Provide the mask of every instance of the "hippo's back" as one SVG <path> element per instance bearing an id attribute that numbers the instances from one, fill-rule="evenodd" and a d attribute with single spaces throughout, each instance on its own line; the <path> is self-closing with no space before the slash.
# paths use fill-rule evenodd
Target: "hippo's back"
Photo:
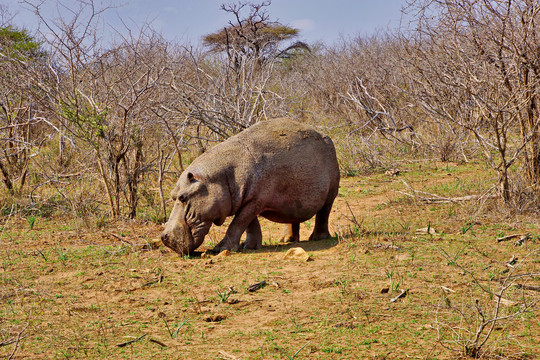
<path id="1" fill-rule="evenodd" d="M 334 198 L 337 194 L 339 183 L 339 170 L 334 146 L 330 138 L 322 135 L 311 127 L 288 119 L 275 119 L 258 123 L 231 139 L 240 147 L 247 149 L 248 157 L 252 159 L 246 169 L 248 174 L 245 178 L 250 185 L 250 194 L 256 196 L 261 203 L 266 203 L 266 209 L 261 215 L 277 222 L 301 222 L 310 218 L 324 205 L 328 198 Z"/>
<path id="2" fill-rule="evenodd" d="M 262 153 L 282 150 L 287 151 L 296 146 L 300 146 L 311 143 L 316 144 L 320 144 L 320 146 L 333 148 L 333 144 L 328 137 L 324 137 L 313 128 L 307 125 L 285 118 L 279 118 L 257 123 L 234 137 L 230 140 L 234 140 L 257 147 L 256 150 Z"/>

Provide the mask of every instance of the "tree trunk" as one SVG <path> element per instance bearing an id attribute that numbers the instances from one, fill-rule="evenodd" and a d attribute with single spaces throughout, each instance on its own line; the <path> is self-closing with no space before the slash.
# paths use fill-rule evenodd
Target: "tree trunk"
<path id="1" fill-rule="evenodd" d="M 3 177 L 3 181 L 10 194 L 13 194 L 14 192 L 13 188 L 13 184 L 10 178 L 9 173 L 2 162 L 0 160 L 0 170 L 2 173 Z"/>
<path id="2" fill-rule="evenodd" d="M 506 204 L 510 203 L 509 202 L 511 197 L 510 192 L 510 188 L 508 178 L 508 172 L 506 168 L 504 168 L 501 173 L 501 177 L 500 181 L 501 187 L 502 196 L 505 203 Z"/>
<path id="3" fill-rule="evenodd" d="M 167 219 L 167 212 L 166 201 L 164 196 L 163 187 L 163 180 L 165 167 L 164 160 L 164 150 L 161 150 L 160 153 L 159 161 L 158 168 L 159 166 L 158 179 L 158 185 L 160 198 L 162 206 L 163 214 L 163 220 L 166 221 Z"/>
<path id="4" fill-rule="evenodd" d="M 103 183 L 104 183 L 111 212 L 111 216 L 115 219 L 117 219 L 119 215 L 118 210 L 118 208 L 115 203 L 110 184 L 105 173 L 100 155 L 98 150 L 96 150 L 96 151 L 98 166 Z"/>
<path id="5" fill-rule="evenodd" d="M 135 163 L 133 171 L 128 181 L 129 197 L 129 213 L 128 215 L 130 219 L 135 219 L 137 210 L 138 200 L 138 181 L 141 171 L 141 165 L 143 161 L 142 147 L 142 143 L 138 143 L 136 146 Z"/>

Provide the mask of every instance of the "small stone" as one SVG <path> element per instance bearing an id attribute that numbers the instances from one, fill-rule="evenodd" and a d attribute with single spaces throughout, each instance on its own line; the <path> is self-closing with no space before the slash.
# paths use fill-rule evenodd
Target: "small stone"
<path id="1" fill-rule="evenodd" d="M 396 169 L 390 169 L 385 172 L 385 174 L 388 176 L 398 176 L 400 174 L 400 170 Z"/>
<path id="2" fill-rule="evenodd" d="M 286 254 L 283 257 L 283 259 L 289 260 L 296 260 L 305 261 L 303 262 L 311 261 L 313 260 L 307 252 L 303 249 L 299 247 L 295 247 L 288 250 Z"/>
<path id="3" fill-rule="evenodd" d="M 222 251 L 214 257 L 218 258 L 221 258 L 226 257 L 231 255 L 231 252 L 228 250 L 224 250 Z"/>
<path id="4" fill-rule="evenodd" d="M 219 322 L 226 319 L 226 316 L 222 314 L 214 314 L 209 316 L 204 319 L 207 322 Z"/>

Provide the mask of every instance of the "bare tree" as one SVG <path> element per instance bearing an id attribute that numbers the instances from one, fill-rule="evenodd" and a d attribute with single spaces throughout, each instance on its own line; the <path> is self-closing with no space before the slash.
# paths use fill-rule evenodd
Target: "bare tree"
<path id="1" fill-rule="evenodd" d="M 154 96 L 160 88 L 159 82 L 167 68 L 167 44 L 155 33 L 144 27 L 139 35 L 123 38 L 106 49 L 101 45 L 96 27 L 100 16 L 107 8 L 98 9 L 93 2 L 81 2 L 79 7 L 69 16 L 52 21 L 43 16 L 39 4 L 34 8 L 47 32 L 44 36 L 51 51 L 49 70 L 52 75 L 46 79 L 35 77 L 39 85 L 48 95 L 51 115 L 55 117 L 62 132 L 76 141 L 80 151 L 90 150 L 94 153 L 93 167 L 101 178 L 109 204 L 111 214 L 115 218 L 122 214 L 123 203 L 127 206 L 127 214 L 131 219 L 136 216 L 138 201 L 138 188 L 141 177 L 157 159 L 152 142 L 147 140 L 145 136 L 154 135 L 157 124 L 153 116 Z"/>
<path id="2" fill-rule="evenodd" d="M 45 54 L 40 48 L 40 44 L 25 30 L 19 30 L 11 26 L 0 27 L 0 81 L 2 85 L 0 92 L 0 170 L 4 185 L 12 194 L 15 190 L 15 183 L 19 182 L 19 190 L 25 186 L 32 149 L 38 146 L 44 140 L 43 125 L 39 117 L 38 99 L 42 94 L 35 90 L 31 81 L 30 72 L 42 71 Z"/>
<path id="3" fill-rule="evenodd" d="M 510 168 L 520 165 L 529 177 L 527 187 L 534 189 L 534 196 L 539 197 L 540 165 L 540 112 L 540 54 L 538 47 L 540 36 L 540 6 L 536 0 L 498 0 L 494 1 L 450 0 L 424 1 L 411 1 L 410 7 L 418 14 L 415 30 L 403 41 L 408 55 L 402 59 L 410 65 L 410 83 L 409 90 L 428 118 L 452 128 L 466 129 L 474 136 L 485 157 L 499 175 L 500 193 L 507 204 L 511 201 L 512 195 Z"/>
<path id="4" fill-rule="evenodd" d="M 4 28 L 10 26 L 13 22 L 14 15 L 13 15 L 8 6 L 4 4 L 0 4 L 0 28 Z"/>
<path id="5" fill-rule="evenodd" d="M 421 136 L 423 128 L 418 126 L 419 123 L 410 106 L 410 102 L 402 88 L 404 84 L 402 70 L 399 61 L 399 43 L 392 34 L 383 33 L 376 36 L 345 39 L 331 46 L 315 46 L 312 55 L 299 59 L 299 68 L 294 70 L 300 72 L 298 88 L 307 91 L 305 95 L 311 109 L 315 109 L 320 118 L 332 119 L 328 125 L 339 128 L 337 146 L 343 148 L 339 150 L 341 168 L 347 173 L 353 174 L 364 169 L 373 169 L 390 166 L 391 157 L 384 156 L 389 152 L 399 149 L 410 152 L 425 146 L 425 136 Z"/>

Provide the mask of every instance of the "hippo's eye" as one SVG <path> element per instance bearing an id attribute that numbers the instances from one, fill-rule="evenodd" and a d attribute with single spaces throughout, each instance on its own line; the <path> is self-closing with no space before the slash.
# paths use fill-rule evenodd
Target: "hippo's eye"
<path id="1" fill-rule="evenodd" d="M 187 178 L 190 183 L 192 183 L 196 182 L 200 180 L 200 176 L 196 173 L 188 172 L 187 174 Z"/>

